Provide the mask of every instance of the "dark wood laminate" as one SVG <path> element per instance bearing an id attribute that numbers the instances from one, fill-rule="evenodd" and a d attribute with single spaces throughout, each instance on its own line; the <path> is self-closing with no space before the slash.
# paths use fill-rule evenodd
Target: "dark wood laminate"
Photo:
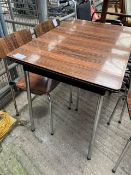
<path id="1" fill-rule="evenodd" d="M 59 77 L 68 79 L 68 80 L 76 82 L 81 82 L 84 84 L 96 86 L 106 89 L 115 90 L 115 91 L 120 89 L 124 75 L 130 53 L 131 49 L 131 29 L 125 27 L 115 26 L 104 24 L 93 23 L 85 21 L 77 20 L 76 21 L 66 22 L 60 26 L 52 30 L 38 38 L 21 47 L 8 55 L 11 58 L 20 63 L 25 65 L 32 66 L 34 71 L 39 69 L 51 77 L 53 76 L 53 74 Z M 20 53 L 26 57 L 22 59 L 17 59 L 14 55 Z"/>
<path id="2" fill-rule="evenodd" d="M 32 36 L 30 30 L 25 29 L 17 32 L 15 32 L 4 38 L 0 38 L 0 58 L 2 59 L 6 58 L 7 54 L 12 51 L 29 42 L 32 40 Z M 35 73 L 31 73 L 29 74 L 30 80 L 30 87 L 31 93 L 35 94 L 40 95 L 51 92 L 58 84 L 60 82 L 53 80 L 52 79 L 50 86 L 48 86 L 49 79 L 40 75 L 34 74 Z M 17 87 L 22 90 L 26 90 L 25 78 L 24 77 L 20 77 L 22 78 L 19 78 L 16 84 Z"/>

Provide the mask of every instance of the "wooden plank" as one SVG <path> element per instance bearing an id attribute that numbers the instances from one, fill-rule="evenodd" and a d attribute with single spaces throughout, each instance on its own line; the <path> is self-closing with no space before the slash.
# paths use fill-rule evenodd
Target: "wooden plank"
<path id="1" fill-rule="evenodd" d="M 104 0 L 103 3 L 102 11 L 101 20 L 102 23 L 105 23 L 107 10 L 108 10 L 108 6 L 109 0 Z"/>

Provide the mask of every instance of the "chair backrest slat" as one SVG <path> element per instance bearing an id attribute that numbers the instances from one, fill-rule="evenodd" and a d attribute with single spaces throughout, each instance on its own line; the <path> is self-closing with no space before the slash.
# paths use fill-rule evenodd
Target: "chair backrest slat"
<path id="1" fill-rule="evenodd" d="M 30 30 L 24 29 L 23 30 L 12 33 L 9 35 L 3 38 L 0 38 L 0 59 L 2 59 L 6 58 L 6 56 L 7 54 L 15 49 L 16 49 L 21 46 L 31 41 L 32 40 L 32 36 Z"/>
<path id="2" fill-rule="evenodd" d="M 48 21 L 43 22 L 35 26 L 35 29 L 34 29 L 36 37 L 38 37 L 42 35 L 55 28 L 55 25 L 54 25 L 52 20 L 48 20 Z M 58 25 L 60 25 L 60 21 L 56 19 Z"/>
<path id="3" fill-rule="evenodd" d="M 0 59 L 4 59 L 7 55 L 8 53 L 14 50 L 13 42 L 12 41 L 10 37 L 8 36 L 4 38 L 0 38 Z"/>
<path id="4" fill-rule="evenodd" d="M 18 31 L 11 34 L 10 35 L 11 38 L 14 44 L 15 48 L 17 48 L 31 41 L 32 40 L 32 36 L 30 30 L 26 29 L 24 29 L 19 31 Z"/>

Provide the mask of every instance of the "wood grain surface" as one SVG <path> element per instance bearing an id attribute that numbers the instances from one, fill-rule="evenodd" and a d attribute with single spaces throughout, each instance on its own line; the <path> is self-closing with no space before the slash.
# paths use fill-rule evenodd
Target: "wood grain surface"
<path id="1" fill-rule="evenodd" d="M 126 27 L 116 26 L 105 24 L 88 22 L 83 20 L 74 20 L 72 21 L 63 23 L 58 27 L 24 45 L 18 49 L 10 53 L 8 57 L 22 64 L 34 65 L 44 70 L 48 71 L 48 70 L 62 75 L 69 78 L 84 82 L 88 84 L 98 85 L 98 86 L 113 90 L 118 90 L 121 88 L 122 82 L 131 50 L 131 29 Z M 15 56 L 17 53 L 24 55 L 26 58 L 20 59 Z"/>

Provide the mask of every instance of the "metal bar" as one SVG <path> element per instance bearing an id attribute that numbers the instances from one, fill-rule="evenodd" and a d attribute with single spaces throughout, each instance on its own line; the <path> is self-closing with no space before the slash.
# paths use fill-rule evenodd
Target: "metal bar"
<path id="1" fill-rule="evenodd" d="M 74 3 L 74 7 L 75 19 L 77 19 L 77 2 L 74 0 L 71 1 Z"/>
<path id="2" fill-rule="evenodd" d="M 53 135 L 54 135 L 53 122 L 52 109 L 51 97 L 49 93 L 46 95 L 48 96 L 49 104 L 49 120 L 50 134 Z"/>
<path id="3" fill-rule="evenodd" d="M 77 97 L 76 105 L 76 109 L 74 110 L 78 111 L 79 103 L 79 98 L 80 94 L 79 96 L 80 92 L 80 88 L 78 88 L 77 91 L 77 95 L 76 99 Z"/>
<path id="4" fill-rule="evenodd" d="M 0 37 L 3 37 L 4 35 L 4 34 L 1 23 L 0 21 Z"/>
<path id="5" fill-rule="evenodd" d="M 34 123 L 33 116 L 32 103 L 31 97 L 30 86 L 29 72 L 25 71 L 24 72 L 26 85 L 27 93 L 28 103 L 29 107 L 29 111 L 31 126 L 31 131 L 35 131 Z"/>
<path id="6" fill-rule="evenodd" d="M 54 79 L 52 79 L 45 77 L 47 81 L 47 92 L 49 92 L 50 91 L 53 80 Z"/>
<path id="7" fill-rule="evenodd" d="M 2 147 L 2 143 L 0 141 L 0 154 L 2 152 L 3 148 Z"/>
<path id="8" fill-rule="evenodd" d="M 89 146 L 88 154 L 87 159 L 90 160 L 91 160 L 91 157 L 92 153 L 95 140 L 96 132 L 99 120 L 101 112 L 103 102 L 104 96 L 100 96 L 98 100 L 98 102 L 96 112 L 94 124 L 92 134 L 91 140 Z"/>
<path id="9" fill-rule="evenodd" d="M 69 105 L 68 109 L 70 110 L 71 109 L 72 97 L 72 91 L 73 89 L 71 85 L 70 86 L 70 92 L 69 101 Z"/>
<path id="10" fill-rule="evenodd" d="M 19 116 L 19 112 L 17 106 L 15 97 L 15 93 L 13 85 L 10 85 L 10 88 L 11 92 L 14 105 L 16 112 L 16 116 Z M 9 85 L 12 80 L 10 73 L 8 69 L 8 67 L 7 60 L 2 60 L 4 61 L 4 65 L 6 70 L 8 83 Z"/>
<path id="11" fill-rule="evenodd" d="M 17 24 L 27 26 L 33 27 L 37 24 L 27 23 L 13 20 L 7 20 L 6 18 L 5 22 Z"/>
<path id="12" fill-rule="evenodd" d="M 116 105 L 110 117 L 108 123 L 107 121 L 107 125 L 110 125 L 111 122 L 115 113 L 120 102 L 124 97 L 125 99 L 125 95 L 122 95 L 122 97 L 121 95 L 117 101 Z"/>
<path id="13" fill-rule="evenodd" d="M 17 66 L 19 64 L 16 63 L 14 63 L 8 66 L 8 70 L 10 70 Z M 1 71 L 0 69 L 0 76 L 1 76 L 6 73 L 6 69 L 4 67 Z"/>
<path id="14" fill-rule="evenodd" d="M 9 0 L 7 0 L 10 14 L 12 20 L 14 20 L 14 16 L 11 4 L 11 1 Z M 14 23 L 12 23 L 14 33 L 16 30 L 16 28 Z"/>
<path id="15" fill-rule="evenodd" d="M 131 18 L 131 15 L 129 14 L 116 13 L 112 12 L 107 12 L 107 15 L 114 15 L 115 17 L 115 15 L 123 18 L 126 17 Z"/>
<path id="16" fill-rule="evenodd" d="M 62 21 L 71 17 L 76 16 L 75 12 L 73 13 L 72 13 L 64 17 L 62 17 L 61 16 L 60 21 Z"/>
<path id="17" fill-rule="evenodd" d="M 48 20 L 48 11 L 47 4 L 47 0 L 38 0 L 38 4 L 39 18 L 39 22 L 45 21 Z"/>
<path id="18" fill-rule="evenodd" d="M 0 97 L 2 97 L 4 93 L 8 91 L 10 88 L 10 87 L 11 86 L 8 85 L 4 86 L 4 87 L 0 89 Z"/>
<path id="19" fill-rule="evenodd" d="M 4 35 L 8 35 L 8 34 L 5 22 L 3 14 L 3 9 L 2 11 L 1 2 L 0 4 L 0 19 L 1 25 L 3 32 Z"/>
<path id="20" fill-rule="evenodd" d="M 124 99 L 124 103 L 122 109 L 122 110 L 119 121 L 117 122 L 120 123 L 122 122 L 122 117 L 123 119 L 125 109 L 127 105 L 127 98 Z"/>
<path id="21" fill-rule="evenodd" d="M 116 163 L 116 164 L 112 170 L 113 173 L 115 173 L 120 163 L 127 151 L 131 143 L 131 138 L 129 138 L 126 145 L 125 146 L 125 147 L 122 152 L 119 158 Z"/>
<path id="22" fill-rule="evenodd" d="M 23 7 L 24 8 L 15 8 L 14 6 L 14 9 L 18 10 L 31 11 L 37 11 L 35 9 L 31 9 Z M 24 3 L 23 5 L 25 5 Z M 36 5 L 35 4 L 35 6 L 36 6 Z"/>

